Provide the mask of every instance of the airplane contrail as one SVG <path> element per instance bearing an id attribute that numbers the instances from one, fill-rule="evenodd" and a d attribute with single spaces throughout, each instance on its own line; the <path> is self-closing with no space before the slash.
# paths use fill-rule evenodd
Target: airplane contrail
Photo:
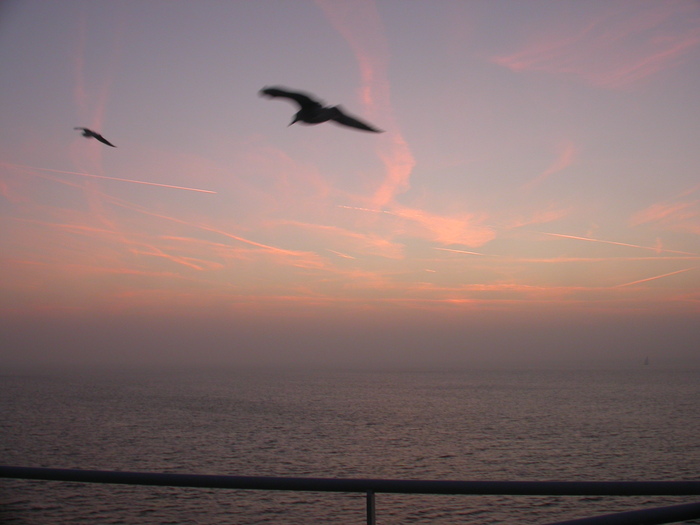
<path id="1" fill-rule="evenodd" d="M 344 205 L 337 205 L 337 207 L 341 208 L 354 210 L 365 211 L 375 213 L 381 213 L 393 215 L 399 215 L 395 213 L 387 210 L 376 209 L 373 209 L 361 207 L 350 206 Z"/>
<path id="2" fill-rule="evenodd" d="M 467 254 L 472 255 L 482 256 L 486 256 L 488 255 L 482 253 L 470 251 L 454 249 L 446 248 L 442 248 L 436 247 L 435 250 L 447 251 L 448 252 Z"/>
<path id="3" fill-rule="evenodd" d="M 206 193 L 215 194 L 218 192 L 210 190 L 187 187 L 172 185 L 143 181 L 98 175 L 81 172 L 76 172 L 43 168 L 10 164 L 5 164 L 5 165 L 18 168 L 29 169 L 43 171 L 66 174 L 78 175 L 87 177 L 103 179 L 134 183 L 169 188 Z"/>
<path id="4" fill-rule="evenodd" d="M 356 257 L 330 249 L 327 248 L 326 250 L 340 257 L 350 259 L 356 259 Z"/>
<path id="5" fill-rule="evenodd" d="M 687 255 L 698 255 L 698 254 L 689 252 L 644 246 L 625 243 L 614 241 L 603 240 L 586 237 L 544 232 L 534 232 L 540 234 L 563 238 L 579 240 L 609 244 L 637 248 L 659 252 L 675 253 Z"/>
<path id="6" fill-rule="evenodd" d="M 686 272 L 692 270 L 699 268 L 696 266 L 676 271 L 648 278 L 638 280 L 631 282 L 621 284 L 614 286 L 615 288 L 629 286 L 646 282 L 666 277 Z"/>

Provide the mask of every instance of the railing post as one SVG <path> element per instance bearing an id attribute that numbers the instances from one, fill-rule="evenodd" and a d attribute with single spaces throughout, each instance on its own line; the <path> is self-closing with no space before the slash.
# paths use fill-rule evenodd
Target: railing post
<path id="1" fill-rule="evenodd" d="M 374 491 L 368 490 L 366 494 L 366 514 L 367 518 L 366 521 L 367 525 L 376 525 L 375 497 Z"/>

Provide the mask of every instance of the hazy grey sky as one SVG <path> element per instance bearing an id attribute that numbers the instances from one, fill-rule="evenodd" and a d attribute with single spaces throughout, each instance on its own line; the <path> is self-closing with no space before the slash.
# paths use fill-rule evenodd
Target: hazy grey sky
<path id="1" fill-rule="evenodd" d="M 0 216 L 0 334 L 0 363 L 38 362 L 255 363 L 440 365 L 639 363 L 648 354 L 657 363 L 700 365 L 700 104 L 700 3 L 688 0 L 533 1 L 503 0 L 443 1 L 81 1 L 14 1 L 0 6 Z M 386 130 L 383 134 L 364 133 L 331 124 L 287 126 L 296 110 L 291 102 L 260 98 L 257 91 L 272 84 L 307 91 Z M 101 132 L 116 148 L 83 138 L 74 125 Z"/>

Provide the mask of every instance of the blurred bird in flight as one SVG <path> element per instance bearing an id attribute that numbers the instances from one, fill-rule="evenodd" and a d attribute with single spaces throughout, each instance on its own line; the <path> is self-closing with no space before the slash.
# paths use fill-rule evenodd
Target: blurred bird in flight
<path id="1" fill-rule="evenodd" d="M 300 108 L 289 125 L 299 122 L 313 125 L 329 121 L 333 121 L 339 124 L 361 130 L 373 132 L 382 132 L 382 130 L 377 129 L 349 115 L 342 110 L 340 106 L 324 106 L 310 95 L 300 92 L 290 91 L 280 87 L 265 87 L 260 92 L 261 96 L 266 96 L 271 98 L 278 97 L 287 98 L 297 103 Z"/>
<path id="2" fill-rule="evenodd" d="M 94 138 L 99 141 L 107 145 L 113 147 L 117 147 L 108 141 L 101 135 L 87 128 L 81 127 L 75 127 L 74 130 L 82 130 L 82 136 L 89 138 Z"/>

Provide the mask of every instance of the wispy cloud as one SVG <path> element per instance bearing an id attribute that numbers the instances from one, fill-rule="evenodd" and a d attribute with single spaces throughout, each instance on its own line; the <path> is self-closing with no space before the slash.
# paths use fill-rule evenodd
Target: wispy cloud
<path id="1" fill-rule="evenodd" d="M 547 21 L 547 27 L 537 28 L 537 32 L 521 50 L 493 58 L 493 62 L 515 71 L 539 71 L 551 73 L 576 75 L 599 87 L 617 89 L 626 87 L 675 65 L 700 45 L 700 14 L 694 2 L 640 2 L 625 5 L 615 4 L 604 7 L 607 11 L 589 20 L 567 20 L 566 14 L 561 13 L 555 22 Z"/>
<path id="2" fill-rule="evenodd" d="M 696 199 L 692 200 L 685 200 L 686 197 L 700 190 L 700 186 L 695 186 L 690 189 L 671 199 L 655 203 L 633 215 L 630 220 L 630 226 L 652 225 L 662 229 L 674 231 L 688 232 L 693 234 L 700 235 L 700 200 Z"/>
<path id="3" fill-rule="evenodd" d="M 335 248 L 351 249 L 357 253 L 380 256 L 391 259 L 403 259 L 405 255 L 402 244 L 394 242 L 376 233 L 360 232 L 343 228 L 337 226 L 305 223 L 299 221 L 286 220 L 276 223 L 277 227 L 286 225 L 312 232 L 316 237 L 316 244 L 320 244 L 331 245 Z M 341 252 L 326 248 L 336 254 Z"/>
<path id="4" fill-rule="evenodd" d="M 409 189 L 410 178 L 415 162 L 413 155 L 396 122 L 391 104 L 390 87 L 388 77 L 389 47 L 385 37 L 385 30 L 374 0 L 365 0 L 351 4 L 342 0 L 317 0 L 317 4 L 321 8 L 331 24 L 345 40 L 355 55 L 359 67 L 361 80 L 360 97 L 370 114 L 386 132 L 378 140 L 378 153 L 385 166 L 386 172 L 384 179 L 375 192 L 371 200 L 373 206 L 381 207 L 392 203 L 397 195 Z"/>
<path id="5" fill-rule="evenodd" d="M 412 206 L 405 206 L 397 202 L 397 196 L 409 189 L 411 174 L 415 164 L 415 159 L 394 118 L 391 102 L 388 74 L 389 47 L 385 37 L 385 30 L 375 3 L 368 0 L 351 4 L 338 0 L 317 0 L 317 4 L 321 7 L 331 24 L 342 36 L 353 51 L 360 69 L 361 83 L 361 97 L 372 114 L 376 114 L 379 122 L 386 123 L 387 132 L 378 138 L 378 154 L 385 166 L 385 177 L 378 187 L 366 201 L 366 206 L 355 208 L 386 214 L 401 219 L 401 223 L 395 223 L 393 235 L 406 234 L 444 244 L 460 244 L 470 246 L 481 246 L 496 237 L 494 231 L 484 224 L 484 219 L 469 213 L 445 216 Z"/>
<path id="6" fill-rule="evenodd" d="M 496 235 L 492 228 L 484 224 L 484 218 L 471 214 L 464 214 L 450 217 L 434 214 L 424 210 L 414 208 L 395 206 L 392 210 L 393 214 L 408 221 L 408 225 L 412 226 L 414 235 L 445 244 L 460 244 L 470 246 L 481 246 L 494 239 Z"/>
<path id="7" fill-rule="evenodd" d="M 571 166 L 573 163 L 577 153 L 573 143 L 567 140 L 560 145 L 557 157 L 551 165 L 540 174 L 529 182 L 524 185 L 524 190 L 529 191 L 542 183 L 551 176 Z"/>
<path id="8" fill-rule="evenodd" d="M 392 132 L 387 139 L 383 139 L 384 146 L 379 153 L 382 160 L 386 168 L 386 177 L 374 194 L 371 201 L 374 206 L 380 207 L 391 204 L 397 195 L 408 190 L 410 186 L 410 178 L 415 162 L 412 154 L 407 144 L 401 135 L 397 132 Z"/>
<path id="9" fill-rule="evenodd" d="M 123 21 L 117 21 L 117 26 L 111 39 L 108 35 L 102 35 L 98 43 L 88 37 L 88 17 L 84 9 L 79 19 L 77 28 L 74 55 L 74 88 L 73 93 L 78 116 L 80 122 L 73 124 L 77 126 L 86 126 L 100 131 L 104 128 L 105 116 L 112 86 L 116 77 L 117 66 L 121 52 L 121 40 Z M 101 171 L 103 149 L 92 143 L 89 147 L 72 148 L 73 157 L 76 163 L 81 164 L 88 161 L 90 171 Z M 102 65 L 101 71 L 88 70 L 86 56 L 90 49 L 100 49 L 105 58 L 98 63 Z M 106 43 L 109 49 L 101 48 Z M 95 64 L 94 60 L 90 62 L 91 66 Z"/>
<path id="10" fill-rule="evenodd" d="M 343 208 L 391 216 L 396 218 L 392 230 L 394 236 L 408 235 L 444 244 L 460 244 L 470 246 L 480 246 L 494 239 L 496 234 L 493 228 L 485 224 L 485 217 L 467 213 L 450 216 L 440 215 L 422 209 L 395 204 L 387 209 L 379 209 L 350 206 L 339 206 Z"/>
<path id="11" fill-rule="evenodd" d="M 50 205 L 28 195 L 21 202 L 24 218 L 15 217 L 5 225 L 6 240 L 16 254 L 23 254 L 28 260 L 51 261 L 55 280 L 59 283 L 69 281 L 71 272 L 76 271 L 75 259 L 80 258 L 96 268 L 109 268 L 112 275 L 144 275 L 146 280 L 124 283 L 124 288 L 154 286 L 146 281 L 159 274 L 159 286 L 168 280 L 168 275 L 179 274 L 190 279 L 194 271 L 203 276 L 197 286 L 209 286 L 213 283 L 239 283 L 240 279 L 221 274 L 229 269 L 233 260 L 240 261 L 240 275 L 252 275 L 250 268 L 266 266 L 279 269 L 273 280 L 281 290 L 289 286 L 283 282 L 295 272 L 323 271 L 328 265 L 324 258 L 313 252 L 283 248 L 234 233 L 216 225 L 211 217 L 201 221 L 192 217 L 185 219 L 106 194 L 95 188 L 85 193 L 83 185 L 42 171 L 40 177 L 75 190 L 75 197 L 82 195 L 91 204 L 70 208 Z M 21 284 L 12 279 L 3 288 L 7 293 Z M 87 282 L 76 287 L 75 295 L 80 295 L 79 288 L 90 287 Z M 110 288 L 104 288 L 104 294 L 112 293 Z"/>

